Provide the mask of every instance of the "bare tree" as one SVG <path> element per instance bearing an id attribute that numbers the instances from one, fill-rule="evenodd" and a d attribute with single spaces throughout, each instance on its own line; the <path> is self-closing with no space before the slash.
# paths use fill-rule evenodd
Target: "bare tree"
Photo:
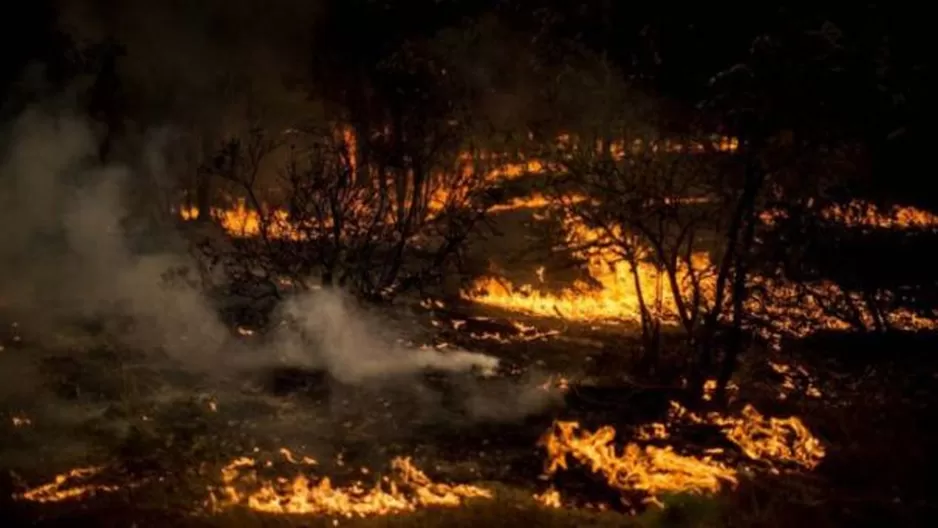
<path id="1" fill-rule="evenodd" d="M 561 149 L 554 158 L 553 167 L 565 175 L 565 185 L 557 187 L 564 196 L 568 213 L 587 227 L 602 234 L 588 243 L 610 252 L 627 263 L 632 274 L 640 315 L 645 353 L 641 363 L 647 369 L 653 370 L 657 362 L 661 324 L 666 320 L 674 321 L 683 329 L 690 345 L 697 348 L 702 340 L 710 338 L 724 308 L 722 293 L 731 265 L 722 231 L 737 227 L 727 225 L 726 200 L 732 198 L 722 191 L 712 159 L 704 155 L 711 149 L 703 142 L 692 142 L 689 137 L 686 143 L 645 142 L 622 146 L 614 157 L 608 148 L 593 149 L 590 144 Z M 642 267 L 654 269 L 659 282 L 650 288 L 640 271 Z"/>
<path id="2" fill-rule="evenodd" d="M 463 246 L 497 198 L 484 155 L 466 150 L 424 159 L 433 170 L 425 170 L 420 177 L 415 170 L 377 159 L 364 169 L 358 167 L 354 147 L 358 141 L 341 127 L 325 126 L 294 133 L 288 142 L 255 128 L 244 138 L 230 139 L 215 157 L 211 169 L 214 176 L 229 184 L 232 194 L 243 199 L 244 207 L 239 214 L 245 226 L 227 225 L 236 237 L 225 262 L 232 281 L 259 294 L 278 296 L 278 285 L 286 281 L 301 288 L 310 288 L 309 279 L 316 278 L 322 286 L 339 286 L 373 301 L 389 300 L 399 293 L 436 282 L 449 259 L 459 259 Z M 277 150 L 289 150 L 285 163 L 276 166 L 281 182 L 275 196 L 266 197 L 257 190 L 260 172 Z"/>

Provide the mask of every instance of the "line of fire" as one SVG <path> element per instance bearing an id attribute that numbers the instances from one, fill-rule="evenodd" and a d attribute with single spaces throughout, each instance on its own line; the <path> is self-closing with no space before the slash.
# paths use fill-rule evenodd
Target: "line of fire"
<path id="1" fill-rule="evenodd" d="M 0 522 L 5 526 L 551 526 L 566 527 L 921 526 L 938 511 L 929 480 L 938 467 L 928 411 L 937 400 L 938 280 L 926 252 L 938 238 L 938 206 L 921 173 L 929 166 L 932 57 L 925 50 L 922 18 L 873 2 L 848 13 L 818 5 L 648 6 L 603 0 L 415 0 L 397 3 L 373 0 L 144 2 L 40 0 L 11 23 L 32 35 L 2 51 L 0 126 Z"/>

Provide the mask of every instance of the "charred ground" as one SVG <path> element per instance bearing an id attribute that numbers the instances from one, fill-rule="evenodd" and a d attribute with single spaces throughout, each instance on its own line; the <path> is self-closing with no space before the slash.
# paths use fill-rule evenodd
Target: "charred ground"
<path id="1" fill-rule="evenodd" d="M 938 513 L 928 485 L 937 468 L 929 413 L 936 406 L 938 287 L 928 254 L 938 232 L 936 204 L 919 177 L 930 162 L 934 103 L 926 16 L 873 2 L 848 12 L 825 5 L 683 6 L 596 1 L 372 2 L 88 2 L 37 1 L 12 22 L 28 35 L 0 48 L 0 397 L 0 521 L 17 525 L 266 525 L 499 526 L 761 526 L 924 525 Z M 345 485 L 374 483 L 387 476 L 383 494 L 365 495 Z"/>
<path id="2" fill-rule="evenodd" d="M 76 522 L 157 524 L 169 522 L 193 525 L 266 524 L 264 513 L 195 518 L 174 513 L 198 505 L 213 482 L 209 467 L 256 448 L 271 455 L 283 446 L 311 445 L 323 465 L 316 469 L 339 484 L 360 479 L 359 467 L 378 467 L 395 456 L 411 456 L 435 478 L 458 482 L 502 482 L 496 504 L 469 506 L 467 512 L 452 514 L 453 523 L 533 520 L 567 526 L 587 521 L 577 515 L 604 517 L 611 514 L 548 514 L 532 504 L 519 511 L 500 503 L 543 490 L 544 453 L 535 445 L 554 420 L 577 420 L 589 429 L 612 424 L 622 439 L 634 438 L 642 424 L 664 420 L 671 401 L 682 398 L 683 390 L 625 378 L 610 362 L 624 362 L 623 337 L 582 328 L 576 337 L 592 344 L 594 352 L 583 351 L 575 370 L 570 370 L 570 339 L 558 342 L 549 337 L 506 344 L 476 346 L 501 350 L 509 371 L 523 366 L 521 358 L 536 354 L 538 368 L 569 377 L 570 385 L 562 406 L 504 424 L 474 421 L 445 405 L 416 415 L 413 389 L 388 390 L 348 388 L 308 370 L 276 371 L 257 389 L 277 401 L 264 403 L 253 394 L 242 401 L 219 396 L 217 410 L 211 410 L 204 399 L 183 396 L 159 405 L 109 403 L 104 415 L 77 425 L 71 439 L 87 434 L 114 469 L 102 482 L 122 486 L 144 480 L 141 486 L 59 505 L 31 505 L 21 502 L 6 502 L 7 518 L 16 524 L 67 525 Z M 806 371 L 792 381 L 771 369 L 747 368 L 738 398 L 774 415 L 798 415 L 824 442 L 829 454 L 813 473 L 762 474 L 746 478 L 738 489 L 707 500 L 710 506 L 676 505 L 669 526 L 698 521 L 701 515 L 735 524 L 793 521 L 839 525 L 856 522 L 888 522 L 915 525 L 934 514 L 926 478 L 936 468 L 929 452 L 933 440 L 922 426 L 934 401 L 935 366 L 928 356 L 935 337 L 921 335 L 861 340 L 867 352 L 900 345 L 908 355 L 902 360 L 869 368 L 867 360 L 858 365 L 856 337 L 819 337 L 785 349 Z M 90 375 L 96 370 L 86 359 L 80 369 L 59 364 L 47 367 L 70 388 L 58 396 L 64 401 L 92 398 L 110 402 L 127 391 L 107 386 L 113 378 Z M 570 503 L 620 505 L 621 496 L 584 468 L 556 476 L 553 483 Z M 664 443 L 697 456 L 712 448 L 735 450 L 711 425 L 677 427 Z M 4 420 L 7 466 L 16 469 L 15 452 L 54 459 L 54 451 L 36 454 L 33 441 L 46 435 L 39 421 L 25 428 Z M 279 436 L 276 422 L 261 417 L 289 406 L 330 410 L 322 413 L 298 413 L 295 418 L 307 421 L 301 429 L 286 426 Z M 47 470 L 31 475 L 19 468 L 5 482 L 11 492 L 48 475 Z M 403 525 L 444 522 L 451 514 L 442 512 L 401 519 Z M 438 374 L 426 387 L 438 396 L 459 383 Z M 108 430 L 118 419 L 129 422 L 126 431 Z M 501 319 L 504 338 L 510 341 L 513 325 Z M 133 374 L 124 383 L 145 384 L 145 379 Z M 809 384 L 824 395 L 819 398 L 807 397 Z M 112 358 L 102 357 L 97 365 L 113 367 Z M 778 391 L 787 386 L 790 395 L 780 402 Z M 484 323 L 490 330 L 500 322 L 495 316 Z M 147 421 L 133 420 L 136 413 L 147 413 Z M 633 522 L 653 522 L 649 513 Z M 294 521 L 303 525 L 313 521 L 299 517 Z M 276 523 L 291 522 L 288 517 L 276 517 Z M 458 320 L 472 320 L 472 315 L 459 314 Z"/>

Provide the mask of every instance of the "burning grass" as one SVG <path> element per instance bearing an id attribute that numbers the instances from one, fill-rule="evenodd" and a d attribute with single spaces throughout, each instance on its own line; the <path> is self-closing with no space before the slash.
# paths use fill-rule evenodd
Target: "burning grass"
<path id="1" fill-rule="evenodd" d="M 652 423 L 637 427 L 637 441 L 629 442 L 620 450 L 615 446 L 616 428 L 605 425 L 593 431 L 583 430 L 578 422 L 557 421 L 539 442 L 546 452 L 545 473 L 549 477 L 569 468 L 570 458 L 601 478 L 606 485 L 622 494 L 621 500 L 630 507 L 652 504 L 661 506 L 663 497 L 676 494 L 713 494 L 739 485 L 741 468 L 755 469 L 749 462 L 760 462 L 764 470 L 777 474 L 786 468 L 814 470 L 825 456 L 825 451 L 820 442 L 797 417 L 779 418 L 765 417 L 751 405 L 746 405 L 737 416 L 709 413 L 704 416 L 689 411 L 672 401 L 667 423 Z M 678 453 L 667 441 L 681 436 L 671 431 L 688 425 L 716 427 L 744 456 L 742 460 L 729 454 L 722 448 L 703 449 L 699 455 Z M 559 493 L 552 488 L 537 498 L 545 504 L 550 505 L 560 502 Z"/>
<path id="2" fill-rule="evenodd" d="M 386 476 L 341 455 L 332 463 L 320 464 L 317 458 L 298 455 L 283 447 L 265 455 L 227 457 L 210 446 L 223 444 L 221 437 L 237 433 L 224 427 L 235 416 L 220 413 L 237 411 L 239 404 L 211 398 L 193 408 L 218 429 L 195 428 L 208 437 L 185 444 L 183 417 L 152 412 L 145 422 L 168 420 L 166 436 L 154 429 L 152 441 L 136 441 L 120 449 L 127 463 L 141 468 L 131 472 L 115 464 L 67 470 L 49 482 L 16 491 L 16 500 L 44 504 L 93 500 L 166 481 L 171 488 L 192 490 L 207 497 L 203 502 L 192 500 L 194 514 L 226 515 L 231 510 L 249 511 L 265 515 L 345 518 L 410 514 L 426 508 L 462 508 L 466 502 L 496 500 L 499 487 L 492 472 L 503 464 L 496 434 L 482 437 L 476 465 L 494 464 L 493 468 L 476 473 L 476 483 L 453 481 L 443 471 L 443 479 L 432 479 L 407 455 L 392 456 Z M 564 420 L 533 427 L 548 428 L 539 441 L 544 453 L 544 477 L 555 483 L 544 492 L 527 495 L 533 503 L 548 507 L 590 504 L 599 509 L 661 507 L 673 494 L 714 494 L 739 484 L 741 468 L 762 471 L 814 470 L 825 454 L 818 441 L 797 418 L 769 418 L 746 406 L 738 416 L 692 413 L 674 403 L 665 422 L 635 424 L 633 438 L 621 451 L 615 444 L 616 430 L 611 424 L 592 432 L 583 430 L 577 423 Z M 598 475 L 608 491 L 598 500 L 566 486 L 557 476 L 572 468 L 569 459 L 577 462 L 591 473 Z M 738 453 L 685 443 L 684 427 L 716 428 L 736 447 Z M 576 390 L 564 376 L 550 378 L 542 390 Z M 528 458 L 534 438 L 512 447 L 524 461 Z M 130 446 L 149 451 L 155 446 L 176 452 L 170 459 L 156 453 L 136 453 Z M 408 451 L 427 443 L 447 441 L 417 436 Z M 156 467 L 135 460 L 142 456 L 159 463 Z M 178 484 L 179 477 L 205 484 Z M 189 422 L 204 422 L 198 415 L 185 418 Z M 537 481 L 532 477 L 525 485 L 533 487 Z M 348 433 L 340 433 L 336 439 L 349 438 Z M 508 423 L 505 430 L 522 427 Z M 465 443 L 472 441 L 457 430 Z M 174 464 L 189 466 L 181 472 Z M 442 445 L 442 453 L 455 447 Z"/>
<path id="3" fill-rule="evenodd" d="M 211 446 L 223 447 L 220 438 L 235 433 L 224 428 L 241 405 L 222 394 L 198 408 L 216 426 L 203 434 L 220 434 L 219 440 L 207 440 L 209 450 L 190 451 L 183 443 L 169 449 L 181 454 L 159 472 L 130 473 L 114 464 L 68 470 L 44 484 L 15 488 L 18 504 L 33 505 L 40 511 L 83 511 L 98 503 L 153 501 L 160 504 L 159 494 L 149 499 L 152 486 L 163 486 L 170 495 L 192 494 L 188 510 L 175 501 L 172 509 L 187 513 L 171 525 L 261 525 L 271 522 L 329 526 L 335 520 L 351 526 L 507 526 L 525 522 L 549 526 L 688 526 L 696 524 L 664 521 L 672 516 L 710 519 L 706 525 L 722 525 L 729 503 L 735 495 L 766 492 L 746 491 L 766 478 L 795 478 L 820 471 L 830 452 L 798 417 L 770 417 L 738 401 L 734 413 L 692 412 L 674 403 L 660 420 L 623 424 L 615 418 L 622 410 L 616 407 L 597 415 L 595 409 L 586 414 L 574 408 L 530 425 L 507 424 L 505 431 L 532 427 L 532 436 L 520 438 L 507 453 L 500 443 L 501 432 L 480 433 L 477 455 L 466 460 L 466 452 L 448 454 L 454 437 L 471 444 L 468 433 L 455 431 L 449 440 L 420 435 L 381 462 L 370 456 L 366 466 L 351 454 L 341 461 L 323 452 L 309 458 L 275 446 L 243 458 L 228 450 L 211 454 Z M 497 468 L 521 461 L 539 466 L 547 481 L 538 481 L 536 472 L 504 480 Z M 148 411 L 149 423 L 164 422 L 175 432 L 196 418 Z M 446 468 L 456 462 L 477 465 L 482 470 L 469 479 Z M 30 418 L 34 425 L 15 428 L 21 435 L 45 424 L 42 416 L 25 410 L 15 416 Z M 774 374 L 797 373 L 801 367 L 779 363 Z M 559 375 L 553 381 L 573 393 L 579 388 Z M 787 506 L 778 505 L 761 517 L 785 514 Z M 785 488 L 798 501 L 816 500 L 799 495 L 809 492 Z M 250 436 L 273 431 L 259 421 Z M 622 516 L 621 510 L 648 510 L 636 516 Z M 418 446 L 429 444 L 439 445 L 432 455 Z M 125 456 L 137 458 L 146 453 L 124 449 Z M 534 449 L 540 431 L 541 449 Z M 348 447 L 340 433 L 335 440 Z M 757 498 L 762 508 L 768 498 Z M 315 427 L 330 427 L 326 421 Z"/>
<path id="4" fill-rule="evenodd" d="M 634 272 L 616 242 L 623 234 L 589 227 L 568 211 L 560 213 L 563 248 L 584 265 L 587 277 L 557 288 L 544 263 L 537 263 L 533 270 L 538 282 L 513 283 L 496 273 L 481 277 L 461 292 L 465 299 L 488 306 L 534 315 L 595 323 L 635 323 L 641 319 L 642 304 L 666 325 L 677 325 L 681 318 L 666 273 L 645 255 L 636 255 Z M 829 280 L 798 284 L 772 276 L 751 274 L 749 298 L 746 307 L 752 327 L 761 337 L 777 343 L 784 337 L 804 337 L 819 330 L 845 330 L 859 324 L 871 329 L 881 322 L 891 330 L 936 329 L 938 321 L 903 306 L 896 306 L 891 294 L 862 292 L 849 290 Z M 457 178 L 452 185 L 443 184 L 434 187 L 428 199 L 428 213 L 432 216 L 465 201 L 471 181 L 488 188 L 531 174 L 548 177 L 555 171 L 545 161 L 479 152 L 459 154 L 454 174 L 481 172 L 481 178 Z M 933 214 L 911 207 L 880 208 L 869 202 L 855 201 L 814 211 L 824 221 L 860 229 L 934 231 L 938 221 Z M 212 215 L 227 233 L 236 238 L 255 237 L 263 233 L 266 238 L 300 241 L 330 226 L 297 226 L 285 210 L 273 209 L 260 213 L 239 200 L 232 207 L 215 209 Z M 693 298 L 692 288 L 699 287 L 704 305 L 714 299 L 716 266 L 708 252 L 701 249 L 680 265 L 677 273 L 682 295 Z M 508 211 L 536 211 L 535 218 L 557 217 L 558 201 L 536 191 L 489 207 L 486 212 L 496 214 Z M 664 197 L 664 203 L 707 204 L 711 197 Z M 717 138 L 711 148 L 730 153 L 739 146 L 733 138 Z M 786 214 L 771 209 L 759 215 L 764 226 L 773 226 Z M 347 153 L 356 151 L 356 140 L 348 130 L 343 130 L 340 142 Z M 651 147 L 653 151 L 681 152 L 685 147 L 666 142 Z M 632 147 L 618 141 L 612 149 L 617 159 L 623 159 Z M 562 197 L 566 207 L 586 201 L 587 197 L 574 193 Z M 557 139 L 561 148 L 575 150 L 582 146 L 567 136 Z M 182 219 L 193 219 L 198 212 L 190 207 L 179 210 Z M 882 315 L 870 306 L 884 306 Z M 689 151 L 706 151 L 700 144 Z M 359 209 L 368 209 L 364 202 Z"/>
<path id="5" fill-rule="evenodd" d="M 442 473 L 433 479 L 413 462 L 420 444 L 441 443 L 438 429 L 450 428 L 448 438 L 470 443 L 470 432 L 434 415 L 423 427 L 407 430 L 405 446 L 394 453 L 380 451 L 381 466 L 391 460 L 387 476 L 374 477 L 374 470 L 352 470 L 321 466 L 311 458 L 297 458 L 288 450 L 280 451 L 290 470 L 255 456 L 232 456 L 231 449 L 212 452 L 211 444 L 234 429 L 225 427 L 239 422 L 241 439 L 271 435 L 259 417 L 219 416 L 246 403 L 214 397 L 200 403 L 199 411 L 217 416 L 211 420 L 184 414 L 154 418 L 146 409 L 133 408 L 133 422 L 119 451 L 136 470 L 108 473 L 103 466 L 68 469 L 50 482 L 15 492 L 17 500 L 40 504 L 80 501 L 124 492 L 173 475 L 196 481 L 195 490 L 209 498 L 200 504 L 201 512 L 226 515 L 235 510 L 274 516 L 353 518 L 415 514 L 424 509 L 463 508 L 465 504 L 497 501 L 499 493 L 489 482 L 517 461 L 542 463 L 549 488 L 535 492 L 535 477 L 520 474 L 529 501 L 551 509 L 587 504 L 599 509 L 663 508 L 671 496 L 725 494 L 764 474 L 813 473 L 827 456 L 826 448 L 798 417 L 778 418 L 764 415 L 749 404 L 736 414 L 693 413 L 674 403 L 666 421 L 635 423 L 626 428 L 608 419 L 593 432 L 552 408 L 532 424 L 510 419 L 507 428 L 537 427 L 545 457 L 531 455 L 536 439 L 520 434 L 518 445 L 504 445 L 495 433 L 482 438 L 476 451 L 479 466 L 489 465 L 470 481 Z M 553 294 L 495 286 L 494 278 L 482 279 L 466 296 L 481 304 L 580 321 L 635 321 L 640 310 L 635 287 L 647 292 L 654 310 L 666 321 L 674 321 L 675 300 L 668 296 L 661 272 L 643 261 L 635 275 L 619 257 L 603 248 L 601 234 L 565 217 L 566 245 L 587 248 L 579 252 L 593 280 Z M 381 399 L 365 401 L 361 393 L 351 392 L 329 401 L 279 401 L 294 407 L 304 405 L 330 409 L 322 423 L 308 429 L 330 429 L 327 441 L 344 446 L 382 444 L 387 438 L 362 422 L 384 413 L 384 425 L 401 421 L 394 413 L 396 404 Z M 468 339 L 496 346 L 522 343 L 526 347 L 558 335 L 515 322 L 508 336 L 492 332 L 468 332 Z M 215 212 L 225 230 L 236 237 L 254 236 L 262 231 L 260 217 L 241 204 L 232 210 Z M 572 461 L 605 488 L 600 499 L 566 485 L 562 475 L 576 469 Z M 694 253 L 679 275 L 703 277 L 703 296 L 708 298 L 713 266 L 706 253 Z M 286 213 L 274 211 L 266 228 L 268 237 L 298 239 Z M 577 390 L 568 377 L 558 373 L 536 390 L 566 394 Z M 539 164 L 529 164 L 494 173 L 493 179 L 509 178 L 542 168 Z M 697 428 L 715 432 L 721 442 L 698 441 L 686 432 Z M 506 204 L 506 208 L 543 208 L 543 196 Z M 168 427 L 141 442 L 141 421 Z M 32 419 L 18 413 L 11 421 L 13 428 L 28 429 Z M 468 318 L 449 321 L 452 332 L 470 325 Z M 784 296 L 784 285 L 768 285 L 774 293 Z M 356 412 L 344 411 L 357 398 L 361 408 Z M 801 310 L 817 311 L 817 307 L 796 302 Z M 405 395 L 416 400 L 430 393 L 414 392 Z M 784 321 L 786 312 L 771 313 L 776 321 Z M 243 338 L 254 334 L 253 329 L 237 330 Z M 626 432 L 624 443 L 616 443 L 617 432 Z M 362 467 L 376 467 L 374 456 Z M 274 408 L 263 408 L 260 413 L 274 413 Z M 282 440 L 272 434 L 269 443 Z M 537 274 L 544 281 L 544 267 Z"/>
<path id="6" fill-rule="evenodd" d="M 621 255 L 613 235 L 586 226 L 571 215 L 563 214 L 562 219 L 564 247 L 571 251 L 574 258 L 584 263 L 589 281 L 577 280 L 568 286 L 547 288 L 546 268 L 540 265 L 535 272 L 537 283 L 516 285 L 496 275 L 482 276 L 462 293 L 466 299 L 488 306 L 531 315 L 594 323 L 634 323 L 640 321 L 642 297 L 646 305 L 665 325 L 676 326 L 678 322 L 676 302 L 670 290 L 666 272 L 639 255 L 636 273 Z M 747 299 L 746 308 L 755 331 L 764 338 L 777 343 L 783 337 L 802 338 L 822 330 L 848 330 L 858 325 L 873 329 L 880 317 L 893 330 L 928 330 L 938 328 L 938 320 L 922 315 L 904 306 L 895 307 L 889 294 L 882 292 L 873 294 L 873 305 L 890 307 L 881 314 L 871 311 L 869 294 L 848 290 L 830 280 L 796 283 L 773 277 L 754 275 L 750 277 L 750 288 L 755 293 Z M 912 208 L 896 207 L 886 213 L 869 204 L 853 202 L 845 206 L 828 208 L 820 213 L 823 218 L 849 226 L 895 230 L 934 229 L 938 222 L 932 214 Z M 687 299 L 692 299 L 694 284 L 698 284 L 704 304 L 713 300 L 715 288 L 716 267 L 707 251 L 697 251 L 677 271 L 678 281 L 685 288 L 680 294 Z M 534 195 L 532 204 L 539 205 L 544 201 Z M 763 215 L 763 222 L 771 223 L 774 217 Z M 513 206 L 523 207 L 520 199 Z"/>
<path id="7" fill-rule="evenodd" d="M 335 487 L 327 476 L 315 481 L 302 474 L 291 479 L 280 478 L 272 482 L 261 479 L 254 468 L 257 462 L 242 456 L 222 468 L 222 487 L 211 496 L 212 511 L 234 506 L 243 506 L 255 511 L 267 513 L 317 515 L 344 517 L 383 515 L 414 511 L 419 508 L 434 507 L 458 507 L 467 499 L 492 497 L 492 491 L 468 484 L 446 484 L 434 482 L 408 458 L 395 458 L 391 463 L 392 474 L 368 489 L 361 482 L 345 487 Z M 238 487 L 246 484 L 255 490 L 239 493 Z M 306 464 L 316 464 L 307 459 Z"/>
<path id="8" fill-rule="evenodd" d="M 572 422 L 558 422 L 542 440 L 548 459 L 546 472 L 549 477 L 561 469 L 568 469 L 567 455 L 571 456 L 593 472 L 602 475 L 608 486 L 625 494 L 647 494 L 644 501 L 653 502 L 661 493 L 688 492 L 694 493 L 719 491 L 724 484 L 736 484 L 735 472 L 728 467 L 707 457 L 700 459 L 675 453 L 672 447 L 640 446 L 634 443 L 627 444 L 619 454 L 613 444 L 616 433 L 615 428 L 604 426 L 594 432 L 579 431 L 579 424 Z"/>

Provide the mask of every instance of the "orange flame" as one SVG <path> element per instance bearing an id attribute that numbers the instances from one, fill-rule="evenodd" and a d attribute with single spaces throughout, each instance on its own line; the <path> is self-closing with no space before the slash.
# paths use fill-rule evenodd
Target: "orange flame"
<path id="1" fill-rule="evenodd" d="M 617 451 L 614 443 L 616 432 L 612 426 L 604 426 L 593 432 L 581 431 L 577 422 L 556 422 L 539 442 L 547 454 L 545 472 L 548 477 L 563 469 L 568 469 L 568 456 L 587 467 L 594 473 L 602 475 L 611 488 L 624 492 L 639 491 L 645 494 L 644 502 L 659 504 L 658 495 L 677 492 L 714 493 L 726 486 L 733 487 L 738 483 L 737 472 L 729 464 L 714 459 L 711 455 L 724 453 L 721 449 L 710 450 L 702 456 L 680 455 L 670 447 L 641 446 L 637 443 L 628 443 L 622 451 Z M 711 424 L 719 427 L 728 440 L 736 444 L 749 460 L 765 462 L 771 472 L 779 472 L 775 464 L 784 463 L 811 470 L 816 468 L 826 454 L 820 442 L 797 417 L 781 418 L 765 417 L 750 405 L 745 406 L 739 416 L 725 416 L 714 412 L 701 417 L 672 401 L 667 424 L 660 423 L 648 424 L 638 429 L 638 440 L 643 441 L 658 441 L 670 438 L 669 426 L 680 423 Z M 537 501 L 548 506 L 559 505 L 559 494 L 552 487 L 543 494 L 534 496 Z"/>
<path id="2" fill-rule="evenodd" d="M 59 502 L 84 498 L 101 493 L 110 493 L 118 490 L 120 486 L 96 484 L 90 484 L 89 480 L 101 474 L 105 470 L 103 466 L 76 468 L 55 477 L 52 482 L 32 488 L 13 497 L 33 502 L 46 503 Z"/>
<path id="3" fill-rule="evenodd" d="M 606 425 L 594 432 L 580 431 L 577 422 L 556 422 L 553 428 L 539 441 L 547 453 L 546 473 L 549 477 L 561 469 L 568 469 L 568 455 L 589 468 L 592 472 L 602 474 L 610 487 L 621 491 L 638 490 L 646 492 L 651 498 L 662 493 L 679 492 L 715 492 L 725 485 L 735 485 L 737 480 L 735 471 L 723 464 L 706 457 L 700 459 L 675 453 L 671 447 L 647 446 L 643 449 L 636 443 L 627 444 L 621 453 L 617 453 L 613 443 L 616 433 L 614 428 Z"/>
<path id="4" fill-rule="evenodd" d="M 217 509 L 235 506 L 243 506 L 255 511 L 282 514 L 312 514 L 348 517 L 361 517 L 413 511 L 421 507 L 454 507 L 471 498 L 492 498 L 491 491 L 474 486 L 436 483 L 414 465 L 410 458 L 395 458 L 392 462 L 392 475 L 368 489 L 359 483 L 344 487 L 335 487 L 327 476 L 315 482 L 303 474 L 290 479 L 281 478 L 274 481 L 263 480 L 257 475 L 254 459 L 243 457 L 234 460 L 222 469 L 222 487 L 212 494 L 212 506 Z M 239 491 L 246 486 L 254 491 Z"/>
<path id="5" fill-rule="evenodd" d="M 599 230 L 589 228 L 570 216 L 563 218 L 566 242 L 569 247 L 585 248 L 575 252 L 576 256 L 585 260 L 588 273 L 597 284 L 593 285 L 578 280 L 570 287 L 555 293 L 542 293 L 529 284 L 516 288 L 495 277 L 482 277 L 463 295 L 478 303 L 541 316 L 560 316 L 570 320 L 593 321 L 639 321 L 641 312 L 641 303 L 630 264 L 624 260 L 607 244 L 602 244 L 609 237 Z M 676 303 L 667 285 L 665 272 L 646 262 L 640 260 L 637 272 L 639 283 L 647 308 L 656 312 L 665 322 L 676 322 Z M 691 269 L 681 265 L 678 273 L 683 283 L 691 271 L 706 277 L 701 284 L 705 294 L 715 286 L 708 273 L 712 266 L 707 252 L 696 252 L 691 259 Z M 544 271 L 540 269 L 537 276 L 544 282 Z"/>

